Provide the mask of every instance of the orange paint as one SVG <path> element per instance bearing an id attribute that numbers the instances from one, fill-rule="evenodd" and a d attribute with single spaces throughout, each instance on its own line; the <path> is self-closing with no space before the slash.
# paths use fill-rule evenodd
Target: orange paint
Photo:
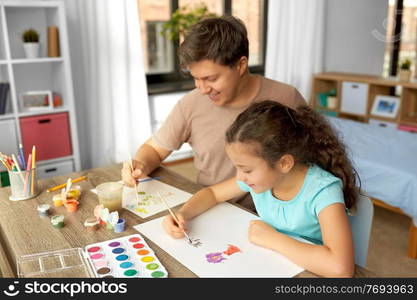
<path id="1" fill-rule="evenodd" d="M 238 247 L 231 245 L 229 245 L 228 249 L 225 251 L 223 253 L 230 256 L 231 255 L 238 252 L 242 252 L 241 251 Z"/>
<path id="2" fill-rule="evenodd" d="M 65 205 L 65 208 L 66 206 L 68 212 L 75 212 L 78 208 L 78 201 L 74 200 L 67 200 L 64 205 Z"/>

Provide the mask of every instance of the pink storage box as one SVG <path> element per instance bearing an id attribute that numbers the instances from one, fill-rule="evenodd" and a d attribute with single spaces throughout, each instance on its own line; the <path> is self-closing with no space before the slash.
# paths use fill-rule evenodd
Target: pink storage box
<path id="1" fill-rule="evenodd" d="M 28 155 L 32 150 L 32 145 L 36 146 L 36 161 L 51 159 L 71 155 L 72 153 L 68 117 L 67 113 L 54 114 L 40 115 L 20 118 L 20 124 L 23 144 L 26 160 Z"/>
<path id="2" fill-rule="evenodd" d="M 408 132 L 417 133 L 417 127 L 409 125 L 399 124 L 398 127 L 399 130 L 408 131 Z"/>

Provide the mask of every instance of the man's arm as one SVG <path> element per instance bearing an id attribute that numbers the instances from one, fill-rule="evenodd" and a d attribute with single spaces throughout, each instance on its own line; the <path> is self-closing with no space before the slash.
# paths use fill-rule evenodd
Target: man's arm
<path id="1" fill-rule="evenodd" d="M 121 171 L 122 177 L 123 182 L 128 186 L 133 187 L 137 179 L 142 178 L 146 176 L 156 169 L 165 158 L 170 155 L 172 151 L 161 147 L 157 145 L 153 142 L 152 138 L 149 138 L 137 151 L 132 161 L 133 167 L 133 173 L 131 167 L 130 162 L 125 162 Z"/>

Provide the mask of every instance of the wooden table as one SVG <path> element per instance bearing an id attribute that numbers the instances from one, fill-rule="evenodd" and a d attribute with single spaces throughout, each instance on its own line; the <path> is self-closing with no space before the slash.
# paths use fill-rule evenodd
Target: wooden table
<path id="1" fill-rule="evenodd" d="M 83 225 L 85 219 L 92 216 L 94 208 L 98 203 L 97 195 L 89 191 L 102 182 L 120 180 L 121 164 L 100 168 L 92 169 L 63 176 L 58 176 L 51 179 L 39 180 L 39 187 L 44 191 L 37 197 L 29 200 L 13 202 L 9 200 L 10 188 L 0 188 L 0 267 L 3 277 L 16 277 L 16 258 L 24 255 L 79 247 L 83 248 L 87 245 L 137 233 L 132 226 L 146 221 L 128 211 L 124 211 L 120 214 L 126 221 L 126 230 L 120 234 L 116 234 L 112 231 L 102 228 L 93 233 L 86 231 Z M 52 202 L 52 195 L 58 192 L 47 193 L 46 189 L 66 182 L 68 177 L 75 178 L 82 175 L 88 176 L 88 180 L 77 183 L 83 188 L 79 209 L 76 213 L 68 213 L 64 207 L 54 208 Z M 161 262 L 167 269 L 170 277 L 198 277 L 151 241 L 147 238 L 146 241 L 155 252 Z M 198 191 L 201 187 L 176 173 L 162 167 L 152 173 L 152 176 L 162 176 L 162 181 L 166 183 L 191 193 Z M 52 214 L 65 214 L 65 227 L 60 229 L 52 228 L 49 218 L 42 218 L 38 216 L 37 205 L 46 203 L 51 205 Z M 372 272 L 357 266 L 354 277 L 376 277 Z M 296 277 L 317 277 L 314 273 L 304 271 Z M 146 219 L 148 220 L 166 215 L 165 211 Z"/>

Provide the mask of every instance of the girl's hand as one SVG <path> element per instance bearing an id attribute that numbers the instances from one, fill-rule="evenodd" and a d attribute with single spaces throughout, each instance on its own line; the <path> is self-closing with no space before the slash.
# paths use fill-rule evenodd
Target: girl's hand
<path id="1" fill-rule="evenodd" d="M 178 224 L 170 214 L 166 216 L 163 220 L 163 227 L 164 229 L 168 234 L 174 238 L 181 238 L 185 236 L 183 232 L 184 231 L 186 230 L 186 221 L 184 217 L 180 212 L 176 212 L 175 215 L 176 215 L 178 219 L 180 224 Z"/>
<path id="2" fill-rule="evenodd" d="M 133 173 L 131 166 L 130 161 L 126 162 L 124 162 L 123 167 L 121 171 L 121 176 L 124 184 L 129 187 L 134 187 L 136 183 L 137 180 L 141 178 L 146 177 L 145 169 L 145 165 L 141 162 L 136 160 L 132 160 L 133 169 Z"/>
<path id="3" fill-rule="evenodd" d="M 248 237 L 250 242 L 263 247 L 267 248 L 271 248 L 269 245 L 272 238 L 277 232 L 273 227 L 264 222 L 260 220 L 254 220 L 250 222 L 248 232 Z"/>

